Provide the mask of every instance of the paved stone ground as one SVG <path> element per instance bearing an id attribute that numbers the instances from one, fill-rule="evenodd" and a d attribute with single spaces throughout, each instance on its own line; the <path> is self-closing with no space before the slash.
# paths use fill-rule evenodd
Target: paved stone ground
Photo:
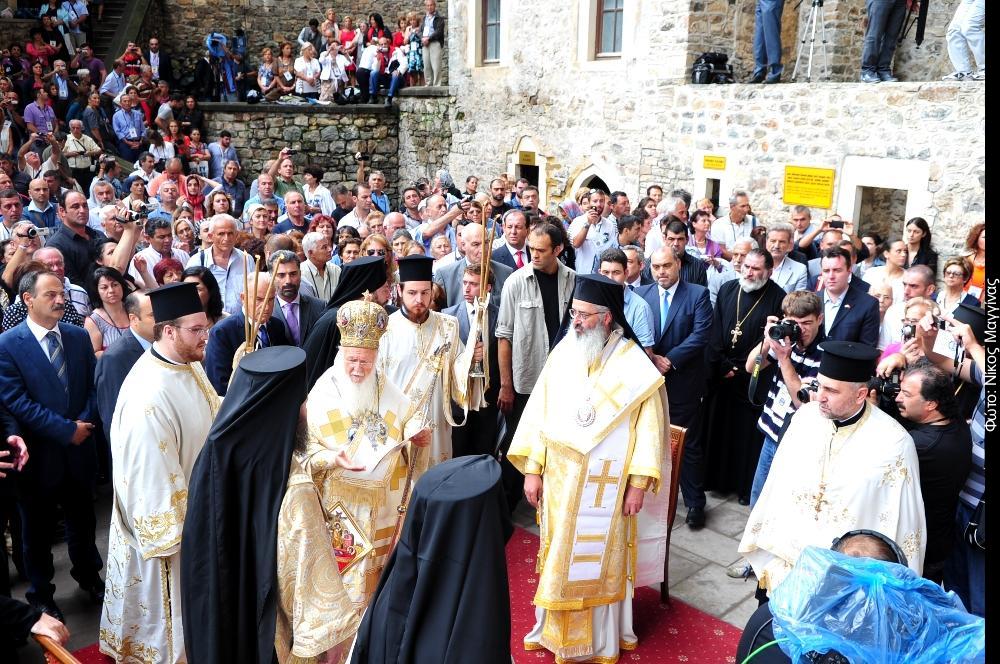
<path id="1" fill-rule="evenodd" d="M 670 595 L 741 629 L 758 604 L 753 597 L 755 586 L 753 579 L 747 581 L 730 579 L 725 573 L 725 568 L 738 559 L 737 548 L 750 508 L 739 505 L 734 496 L 724 497 L 709 493 L 707 499 L 707 526 L 702 530 L 692 531 L 684 524 L 685 506 L 679 506 L 670 549 Z M 89 645 L 97 640 L 100 618 L 99 609 L 88 602 L 69 574 L 70 564 L 65 544 L 57 544 L 53 549 L 55 570 L 56 601 L 65 614 L 72 635 L 68 646 L 71 651 Z M 101 492 L 95 504 L 98 519 L 97 542 L 103 557 L 107 547 L 111 500 L 110 489 Z M 516 524 L 537 533 L 532 509 L 523 501 L 514 518 Z M 21 661 L 27 664 L 44 664 L 40 652 L 33 644 L 21 650 Z M 28 584 L 22 579 L 16 581 L 11 594 L 22 601 Z M 12 567 L 12 580 L 19 579 Z"/>

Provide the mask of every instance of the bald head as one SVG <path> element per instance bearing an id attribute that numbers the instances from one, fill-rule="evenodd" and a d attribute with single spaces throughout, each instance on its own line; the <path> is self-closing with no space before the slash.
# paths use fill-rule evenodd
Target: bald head
<path id="1" fill-rule="evenodd" d="M 248 277 L 249 281 L 249 286 L 252 290 L 255 280 L 257 284 L 256 294 L 253 300 L 250 304 L 253 308 L 254 312 L 252 319 L 258 322 L 266 322 L 270 317 L 273 311 L 274 299 L 274 293 L 270 290 L 272 279 L 270 274 L 266 272 L 262 272 L 256 277 Z M 241 293 L 241 300 L 245 314 L 248 308 L 248 305 L 246 293 Z"/>
<path id="2" fill-rule="evenodd" d="M 35 178 L 29 182 L 28 191 L 33 202 L 38 206 L 44 208 L 48 203 L 50 192 L 47 184 L 44 178 Z"/>
<path id="3" fill-rule="evenodd" d="M 481 264 L 483 257 L 483 249 L 484 229 L 482 225 L 478 223 L 470 223 L 463 227 L 462 232 L 462 239 L 464 246 L 466 260 L 470 264 Z"/>
<path id="4" fill-rule="evenodd" d="M 386 237 L 391 237 L 395 231 L 406 227 L 406 221 L 404 215 L 399 212 L 391 212 L 384 217 L 383 225 Z"/>

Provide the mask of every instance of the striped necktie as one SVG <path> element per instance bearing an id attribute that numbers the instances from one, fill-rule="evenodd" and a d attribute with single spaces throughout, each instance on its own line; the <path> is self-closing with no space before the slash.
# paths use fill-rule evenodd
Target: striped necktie
<path id="1" fill-rule="evenodd" d="M 49 354 L 49 358 L 52 365 L 64 387 L 68 392 L 69 384 L 64 351 L 58 334 L 54 331 L 49 331 L 45 336 Z"/>

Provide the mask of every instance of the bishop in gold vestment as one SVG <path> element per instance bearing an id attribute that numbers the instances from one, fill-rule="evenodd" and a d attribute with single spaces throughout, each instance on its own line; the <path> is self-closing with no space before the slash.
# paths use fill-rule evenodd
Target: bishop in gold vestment
<path id="1" fill-rule="evenodd" d="M 575 328 L 551 353 L 528 402 L 508 453 L 511 463 L 526 475 L 525 492 L 530 503 L 540 506 L 541 538 L 538 560 L 539 583 L 535 598 L 537 624 L 525 638 L 525 649 L 550 649 L 558 662 L 616 662 L 621 649 L 633 649 L 637 643 L 631 620 L 631 588 L 662 581 L 666 514 L 665 493 L 653 496 L 670 474 L 667 414 L 663 379 L 638 344 L 623 315 L 623 287 L 600 275 L 579 276 L 571 312 Z"/>
<path id="2" fill-rule="evenodd" d="M 332 367 L 319 378 L 307 397 L 308 419 L 312 439 L 307 446 L 304 463 L 319 491 L 333 546 L 348 595 L 358 610 L 362 612 L 375 589 L 401 519 L 399 508 L 405 508 L 409 488 L 427 467 L 428 457 L 422 447 L 429 439 L 422 416 L 415 416 L 413 405 L 393 383 L 375 369 L 378 340 L 388 324 L 388 315 L 378 304 L 356 301 L 343 305 L 337 313 L 342 345 Z M 363 471 L 348 470 L 337 465 L 337 455 L 343 452 Z"/>

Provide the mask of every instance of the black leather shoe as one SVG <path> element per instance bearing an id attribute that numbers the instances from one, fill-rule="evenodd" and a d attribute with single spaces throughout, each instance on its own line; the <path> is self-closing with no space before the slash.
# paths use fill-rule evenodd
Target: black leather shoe
<path id="1" fill-rule="evenodd" d="M 750 498 L 746 496 L 739 496 L 738 501 L 739 505 L 744 506 L 749 506 L 750 504 Z"/>
<path id="2" fill-rule="evenodd" d="M 688 511 L 685 522 L 691 529 L 695 530 L 704 527 L 706 520 L 704 508 L 700 507 L 690 507 Z"/>
<path id="3" fill-rule="evenodd" d="M 58 620 L 61 622 L 65 623 L 65 617 L 53 599 L 43 600 L 35 600 L 30 602 L 32 608 L 45 613 Z"/>
<path id="4" fill-rule="evenodd" d="M 753 74 L 752 78 L 750 79 L 749 83 L 755 84 L 764 83 L 766 75 L 766 71 L 760 71 Z"/>
<path id="5" fill-rule="evenodd" d="M 82 583 L 78 585 L 82 591 L 87 594 L 92 604 L 103 604 L 105 596 L 105 582 L 99 578 L 94 581 L 86 584 Z"/>

